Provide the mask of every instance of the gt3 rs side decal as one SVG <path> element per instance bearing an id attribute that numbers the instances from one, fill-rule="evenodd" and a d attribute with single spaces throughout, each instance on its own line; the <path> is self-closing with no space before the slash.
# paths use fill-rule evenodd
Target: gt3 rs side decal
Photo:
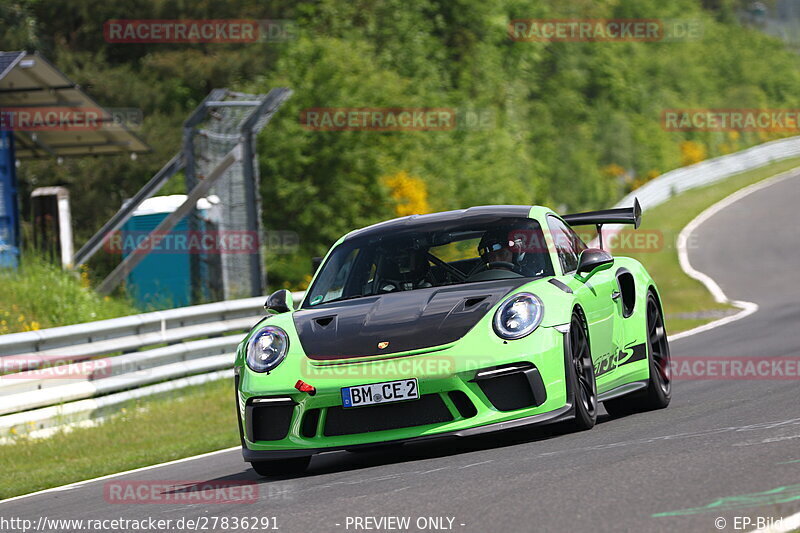
<path id="1" fill-rule="evenodd" d="M 647 359 L 647 351 L 646 344 L 642 343 L 634 345 L 631 344 L 613 354 L 605 354 L 601 356 L 594 361 L 594 366 L 595 376 L 598 377 L 622 365 Z"/>

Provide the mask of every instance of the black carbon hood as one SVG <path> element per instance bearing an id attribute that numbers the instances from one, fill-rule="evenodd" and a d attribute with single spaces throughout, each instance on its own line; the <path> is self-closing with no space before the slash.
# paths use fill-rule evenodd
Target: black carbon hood
<path id="1" fill-rule="evenodd" d="M 293 314 L 294 323 L 304 351 L 310 359 L 327 360 L 365 356 L 384 355 L 446 344 L 460 339 L 502 298 L 521 285 L 530 282 L 531 278 L 508 279 L 398 292 L 321 305 L 312 309 L 302 309 Z M 377 344 L 387 342 L 388 346 L 382 349 Z"/>

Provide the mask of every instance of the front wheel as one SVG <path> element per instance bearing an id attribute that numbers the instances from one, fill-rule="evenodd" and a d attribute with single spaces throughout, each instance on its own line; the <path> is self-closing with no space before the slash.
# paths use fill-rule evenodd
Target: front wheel
<path id="1" fill-rule="evenodd" d="M 671 399 L 671 383 L 670 352 L 662 313 L 654 294 L 650 291 L 647 298 L 646 318 L 647 336 L 647 345 L 649 357 L 649 374 L 648 385 L 642 396 L 637 394 L 603 402 L 607 412 L 612 416 L 623 416 L 634 412 L 660 409 L 668 406 Z"/>
<path id="2" fill-rule="evenodd" d="M 283 475 L 300 474 L 304 472 L 310 463 L 311 456 L 277 460 L 259 461 L 250 463 L 255 472 L 261 476 L 265 477 Z"/>
<path id="3" fill-rule="evenodd" d="M 571 424 L 573 429 L 580 431 L 591 429 L 596 424 L 598 402 L 595 377 L 588 338 L 584 324 L 577 312 L 573 312 L 569 334 L 569 344 L 570 356 L 567 367 L 567 374 L 573 383 L 574 397 L 574 407 L 575 417 Z"/>

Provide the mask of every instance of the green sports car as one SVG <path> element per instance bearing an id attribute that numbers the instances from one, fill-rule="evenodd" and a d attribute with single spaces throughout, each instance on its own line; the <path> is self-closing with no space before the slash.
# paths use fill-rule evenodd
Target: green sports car
<path id="1" fill-rule="evenodd" d="M 587 246 L 572 228 L 585 224 L 600 228 L 606 223 L 639 225 L 641 212 L 637 201 L 633 207 L 561 216 L 541 206 L 482 206 L 456 211 L 403 217 L 353 231 L 336 242 L 320 265 L 297 310 L 288 290 L 275 291 L 266 301 L 268 316 L 259 322 L 239 345 L 235 362 L 236 403 L 244 458 L 261 476 L 305 470 L 313 454 L 341 449 L 353 451 L 435 437 L 472 435 L 516 427 L 561 422 L 582 430 L 594 427 L 600 401 L 611 415 L 667 407 L 671 396 L 669 351 L 659 293 L 652 278 L 638 261 Z"/>

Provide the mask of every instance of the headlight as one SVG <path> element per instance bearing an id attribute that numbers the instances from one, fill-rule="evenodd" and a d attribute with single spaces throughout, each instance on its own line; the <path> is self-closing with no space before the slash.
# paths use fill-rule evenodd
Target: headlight
<path id="1" fill-rule="evenodd" d="M 288 349 L 289 343 L 288 337 L 284 330 L 273 326 L 266 326 L 255 333 L 250 339 L 247 346 L 246 361 L 249 368 L 256 372 L 267 372 L 273 369 L 281 363 L 285 357 Z"/>
<path id="2" fill-rule="evenodd" d="M 510 298 L 499 307 L 494 316 L 493 324 L 495 332 L 502 338 L 511 340 L 525 337 L 536 329 L 542 321 L 543 313 L 543 304 L 538 297 L 530 293 L 519 293 Z"/>

